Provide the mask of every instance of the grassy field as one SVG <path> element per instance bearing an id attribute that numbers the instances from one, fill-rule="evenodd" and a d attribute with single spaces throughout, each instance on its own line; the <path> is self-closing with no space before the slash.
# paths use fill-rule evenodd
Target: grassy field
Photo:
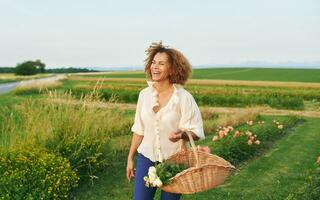
<path id="1" fill-rule="evenodd" d="M 203 79 L 226 80 L 238 80 L 261 81 L 270 81 L 293 82 L 307 82 L 320 83 L 320 69 L 287 69 L 265 68 L 211 68 L 209 69 L 194 69 L 192 77 L 194 79 Z M 122 78 L 145 78 L 145 74 L 141 71 L 134 72 L 120 72 L 110 73 L 102 75 L 93 75 L 90 77 Z"/>
<path id="2" fill-rule="evenodd" d="M 300 187 L 305 181 L 306 172 L 314 165 L 315 159 L 320 152 L 316 147 L 318 138 L 320 140 L 320 134 L 318 130 L 318 124 L 320 120 L 311 118 L 304 124 L 290 131 L 288 135 L 272 145 L 272 149 L 264 154 L 240 165 L 238 172 L 228 180 L 226 184 L 218 188 L 197 194 L 190 195 L 186 195 L 181 199 L 195 199 L 199 200 L 208 199 L 253 199 L 251 200 L 260 199 L 266 200 L 277 199 L 284 199 L 290 194 Z M 132 198 L 132 192 L 133 184 L 128 182 L 124 176 L 125 168 L 125 162 L 115 162 L 116 167 L 106 170 L 110 172 L 102 175 L 94 186 L 86 184 L 79 188 L 76 192 L 75 199 L 115 199 L 124 200 Z M 205 140 L 198 144 L 207 144 L 212 142 L 210 137 Z M 120 160 L 125 160 L 125 152 Z M 157 194 L 156 199 L 159 199 L 159 194 Z"/>
<path id="3" fill-rule="evenodd" d="M 207 136 L 205 140 L 197 142 L 197 144 L 208 145 L 214 152 L 234 162 L 239 170 L 231 176 L 225 184 L 215 189 L 192 195 L 186 195 L 181 199 L 259 199 L 263 200 L 284 199 L 299 189 L 306 183 L 307 172 L 310 171 L 320 153 L 317 147 L 320 136 L 320 91 L 319 69 L 311 72 L 308 77 L 309 70 L 304 70 L 260 69 L 259 74 L 264 72 L 267 82 L 254 82 L 251 76 L 259 70 L 255 69 L 200 69 L 193 72 L 198 79 L 192 79 L 185 88 L 193 94 L 200 106 L 204 123 L 204 129 Z M 130 128 L 134 117 L 134 107 L 138 92 L 147 85 L 141 72 L 128 73 L 122 72 L 102 75 L 78 75 L 69 77 L 58 84 L 48 86 L 50 91 L 38 86 L 22 88 L 0 96 L 0 147 L 2 151 L 8 148 L 16 149 L 20 146 L 46 149 L 46 151 L 68 159 L 80 178 L 79 187 L 73 189 L 69 199 L 107 199 L 124 200 L 132 198 L 133 183 L 128 183 L 125 177 L 126 158 L 129 148 L 131 136 Z M 262 141 L 262 146 L 248 146 L 246 135 L 237 140 L 231 136 L 217 144 L 211 140 L 218 127 L 229 125 L 239 129 L 251 128 Z M 312 111 L 314 118 L 307 117 L 303 123 L 293 123 L 282 131 L 272 125 L 272 120 L 290 121 L 291 117 L 285 115 L 289 113 L 300 114 L 308 109 Z M 257 124 L 253 128 L 245 123 L 252 120 L 256 122 L 262 120 L 270 125 L 261 130 Z M 276 105 L 269 116 L 258 114 L 269 109 L 262 100 L 272 100 L 269 105 Z M 287 111 L 282 109 L 291 102 L 296 103 L 301 101 L 303 107 L 299 107 L 300 111 L 295 111 L 297 107 L 286 107 Z M 239 75 L 242 81 L 234 81 L 225 77 L 230 75 L 230 77 Z M 225 81 L 217 81 L 212 79 L 224 77 Z M 209 103 L 211 97 L 215 97 L 214 104 Z M 6 176 L 1 176 L 0 181 L 7 181 Z M 273 77 L 275 71 L 283 75 Z M 273 116 L 278 113 L 285 116 Z M 213 106 L 228 106 L 222 108 Z M 68 91 L 72 93 L 62 93 Z M 254 107 L 258 105 L 264 107 Z"/>

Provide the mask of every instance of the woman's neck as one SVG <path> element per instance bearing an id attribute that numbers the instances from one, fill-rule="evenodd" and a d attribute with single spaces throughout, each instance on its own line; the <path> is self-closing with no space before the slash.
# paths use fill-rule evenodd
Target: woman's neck
<path id="1" fill-rule="evenodd" d="M 159 94 L 160 93 L 161 93 L 167 90 L 172 87 L 172 84 L 167 80 L 163 81 L 156 82 L 155 81 L 154 86 Z"/>

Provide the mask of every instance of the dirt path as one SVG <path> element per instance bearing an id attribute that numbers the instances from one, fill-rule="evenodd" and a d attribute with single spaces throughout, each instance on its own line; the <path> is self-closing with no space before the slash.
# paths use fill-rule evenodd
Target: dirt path
<path id="1" fill-rule="evenodd" d="M 289 110 L 275 109 L 268 107 L 257 107 L 255 108 L 259 109 L 261 114 L 264 115 L 295 115 L 307 117 L 315 117 L 320 118 L 320 112 L 318 111 L 306 111 L 302 110 L 302 111 L 293 110 Z M 248 109 L 249 108 L 239 108 L 221 107 L 200 107 L 200 109 L 207 110 L 205 109 L 209 109 L 213 111 L 213 112 L 222 113 L 235 113 L 242 112 Z"/>

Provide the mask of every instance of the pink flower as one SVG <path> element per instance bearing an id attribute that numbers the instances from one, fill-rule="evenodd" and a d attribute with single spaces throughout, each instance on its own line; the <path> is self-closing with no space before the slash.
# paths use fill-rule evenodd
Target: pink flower
<path id="1" fill-rule="evenodd" d="M 233 131 L 235 129 L 231 126 L 226 127 L 231 131 Z"/>
<path id="2" fill-rule="evenodd" d="M 255 137 L 254 136 L 250 136 L 249 138 L 250 140 L 254 140 Z"/>
<path id="3" fill-rule="evenodd" d="M 197 147 L 198 151 L 207 152 L 205 153 L 210 153 L 211 151 L 209 147 L 207 146 L 200 146 L 198 145 Z"/>
<path id="4" fill-rule="evenodd" d="M 252 143 L 252 140 L 249 139 L 247 143 L 248 145 L 252 145 L 253 141 Z"/>
<path id="5" fill-rule="evenodd" d="M 235 131 L 234 136 L 233 134 L 233 138 L 239 137 L 241 134 L 241 132 L 239 131 Z"/>
<path id="6" fill-rule="evenodd" d="M 232 130 L 228 129 L 230 128 L 225 127 L 224 126 L 223 131 L 225 131 L 227 133 Z"/>
<path id="7" fill-rule="evenodd" d="M 253 134 L 249 131 L 246 131 L 246 135 L 249 137 Z"/>
<path id="8" fill-rule="evenodd" d="M 226 136 L 227 134 L 225 131 L 221 130 L 219 132 L 219 137 L 222 138 Z"/>
<path id="9" fill-rule="evenodd" d="M 220 139 L 219 138 L 218 136 L 213 136 L 212 141 L 216 141 Z"/>
<path id="10" fill-rule="evenodd" d="M 257 139 L 254 143 L 257 145 L 260 145 L 261 142 L 258 140 Z"/>

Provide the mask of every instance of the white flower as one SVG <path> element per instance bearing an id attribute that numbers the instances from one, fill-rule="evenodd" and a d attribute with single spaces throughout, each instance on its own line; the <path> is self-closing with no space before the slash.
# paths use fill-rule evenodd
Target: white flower
<path id="1" fill-rule="evenodd" d="M 152 167 L 149 167 L 148 173 L 152 173 L 156 174 L 156 168 L 154 166 L 150 166 Z"/>
<path id="2" fill-rule="evenodd" d="M 157 178 L 158 177 L 156 173 L 156 168 L 152 166 L 153 167 L 150 167 L 148 172 L 149 180 L 152 184 Z"/>
<path id="3" fill-rule="evenodd" d="M 158 187 L 161 187 L 162 185 L 162 183 L 159 177 L 158 176 L 154 182 L 154 185 Z"/>

